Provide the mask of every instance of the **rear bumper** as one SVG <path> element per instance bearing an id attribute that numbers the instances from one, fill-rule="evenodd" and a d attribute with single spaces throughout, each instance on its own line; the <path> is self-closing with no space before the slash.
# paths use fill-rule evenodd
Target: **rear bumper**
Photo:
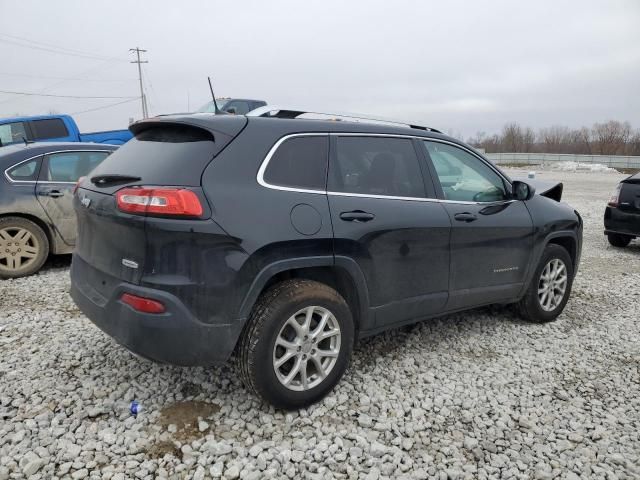
<path id="1" fill-rule="evenodd" d="M 202 323 L 192 315 L 182 302 L 175 296 L 161 290 L 142 287 L 126 282 L 121 282 L 92 267 L 77 255 L 74 255 L 71 267 L 71 296 L 79 308 L 93 323 L 123 346 L 136 354 L 155 361 L 184 366 L 205 366 L 225 362 L 233 351 L 241 330 L 243 322 L 239 321 L 223 325 Z M 165 304 L 166 310 L 163 314 L 150 314 L 137 311 L 119 300 L 124 292 L 157 300 Z"/>
<path id="2" fill-rule="evenodd" d="M 632 236 L 640 236 L 640 214 L 621 211 L 620 209 L 607 206 L 605 211 L 604 220 L 605 234 L 613 233 L 614 234 L 620 234 Z"/>

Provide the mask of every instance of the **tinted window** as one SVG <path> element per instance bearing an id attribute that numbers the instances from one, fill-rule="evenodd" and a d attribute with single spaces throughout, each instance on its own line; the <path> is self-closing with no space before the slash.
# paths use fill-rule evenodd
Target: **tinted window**
<path id="1" fill-rule="evenodd" d="M 225 105 L 224 110 L 228 112 L 231 108 L 235 110 L 235 114 L 242 115 L 246 114 L 251 110 L 249 106 L 248 102 L 242 101 L 232 101 Z"/>
<path id="2" fill-rule="evenodd" d="M 7 172 L 10 178 L 17 181 L 32 181 L 36 179 L 38 167 L 38 159 L 35 159 L 21 164 L 15 167 Z"/>
<path id="3" fill-rule="evenodd" d="M 413 144 L 410 139 L 379 137 L 338 137 L 337 142 L 337 149 L 335 163 L 330 167 L 329 191 L 363 194 L 409 197 L 425 197 L 425 192 L 422 174 Z"/>
<path id="4" fill-rule="evenodd" d="M 58 153 L 47 156 L 45 163 L 46 167 L 40 177 L 42 180 L 58 182 L 76 182 L 80 177 L 85 176 L 95 168 L 108 156 L 110 152 L 106 151 L 104 152 L 68 152 Z"/>
<path id="5" fill-rule="evenodd" d="M 0 139 L 1 145 L 8 145 L 13 143 L 22 142 L 26 139 L 28 139 L 24 122 L 15 122 L 12 123 L 0 125 Z"/>
<path id="6" fill-rule="evenodd" d="M 478 158 L 462 149 L 454 146 L 437 142 L 424 141 L 434 166 L 445 196 L 446 200 L 481 202 L 488 202 L 506 200 L 507 196 L 504 183 L 501 177 L 492 169 Z"/>
<path id="7" fill-rule="evenodd" d="M 61 119 L 47 119 L 43 120 L 37 120 L 30 122 L 31 127 L 35 140 L 57 138 L 68 136 L 68 132 L 64 123 Z"/>
<path id="8" fill-rule="evenodd" d="M 326 174 L 328 151 L 328 136 L 291 137 L 282 143 L 271 158 L 264 174 L 264 180 L 269 184 L 288 187 L 312 190 L 325 190 Z"/>

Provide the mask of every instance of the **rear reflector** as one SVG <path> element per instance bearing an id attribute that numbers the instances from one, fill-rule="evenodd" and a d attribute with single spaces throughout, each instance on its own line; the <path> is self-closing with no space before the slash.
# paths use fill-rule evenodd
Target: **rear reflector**
<path id="1" fill-rule="evenodd" d="M 144 313 L 148 313 L 157 314 L 165 312 L 165 306 L 161 302 L 143 297 L 138 296 L 127 293 L 124 293 L 121 297 L 121 301 L 136 310 Z"/>
<path id="2" fill-rule="evenodd" d="M 154 214 L 176 216 L 182 216 L 197 217 L 203 214 L 203 208 L 196 194 L 190 190 L 177 188 L 158 188 L 142 187 L 140 188 L 125 188 L 116 192 L 116 199 L 119 210 L 127 213 L 140 214 Z"/>

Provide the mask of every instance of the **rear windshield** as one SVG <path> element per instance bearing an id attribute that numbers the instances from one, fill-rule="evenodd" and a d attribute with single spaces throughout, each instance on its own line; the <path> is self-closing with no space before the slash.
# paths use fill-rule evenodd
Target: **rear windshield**
<path id="1" fill-rule="evenodd" d="M 139 133 L 132 139 L 118 149 L 92 172 L 92 176 L 112 174 L 127 175 L 141 178 L 141 184 L 157 185 L 199 186 L 201 175 L 205 167 L 222 147 L 221 143 L 229 142 L 229 138 L 220 134 L 217 144 L 213 134 L 205 130 L 193 127 L 168 125 L 159 127 L 150 128 Z"/>

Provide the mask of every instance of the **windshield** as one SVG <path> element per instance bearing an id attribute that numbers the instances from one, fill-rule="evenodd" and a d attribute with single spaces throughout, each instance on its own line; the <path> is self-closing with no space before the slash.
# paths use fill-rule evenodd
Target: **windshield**
<path id="1" fill-rule="evenodd" d="M 196 113 L 215 113 L 215 107 L 213 101 L 209 101 L 211 102 L 208 102 L 196 111 Z M 230 99 L 216 99 L 216 101 L 220 110 L 223 110 L 225 105 L 229 102 Z"/>
<path id="2" fill-rule="evenodd" d="M 0 125 L 0 145 L 8 145 L 14 143 L 23 142 L 27 137 L 25 126 L 23 122 L 16 122 L 12 123 Z"/>

